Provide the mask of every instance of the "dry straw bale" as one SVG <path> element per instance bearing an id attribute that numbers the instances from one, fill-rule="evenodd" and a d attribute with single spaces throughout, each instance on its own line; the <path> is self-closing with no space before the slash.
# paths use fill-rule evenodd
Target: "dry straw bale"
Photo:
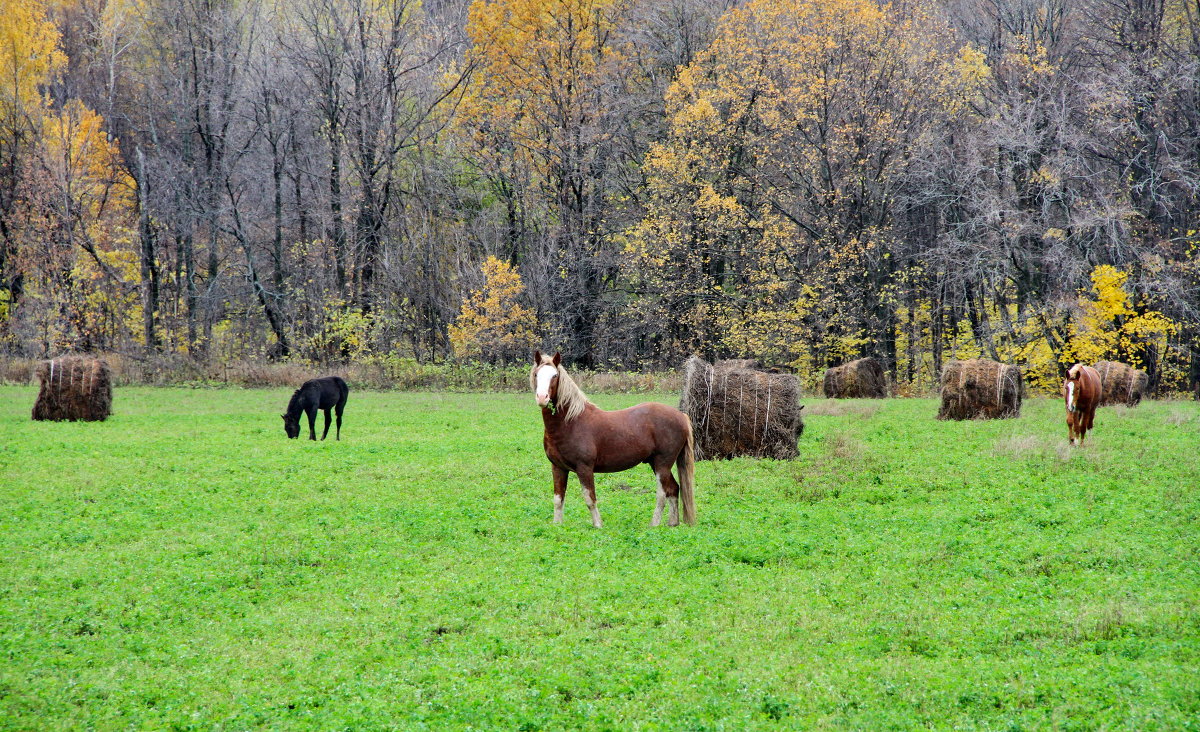
<path id="1" fill-rule="evenodd" d="M 1018 367 L 984 359 L 974 359 L 962 361 L 950 361 L 943 368 L 941 382 L 941 405 L 938 415 L 938 419 L 990 419 L 1013 418 L 1019 416 L 1023 393 L 1021 373 Z"/>
<path id="2" fill-rule="evenodd" d="M 1146 394 L 1148 390 L 1149 379 L 1146 372 L 1120 362 L 1110 361 L 1101 361 L 1094 365 L 1102 380 L 1102 394 L 1098 405 L 1116 405 L 1136 406 Z"/>
<path id="3" fill-rule="evenodd" d="M 686 363 L 680 408 L 692 421 L 697 459 L 717 459 L 745 456 L 789 459 L 797 457 L 797 439 L 803 431 L 802 406 L 799 402 L 800 390 L 798 379 L 792 374 L 772 373 L 746 367 L 744 361 L 725 361 L 713 366 L 693 355 Z"/>
<path id="4" fill-rule="evenodd" d="M 763 370 L 759 361 L 752 359 L 726 359 L 717 361 L 713 364 L 713 368 L 718 371 L 726 371 L 742 369 L 757 370 Z"/>
<path id="5" fill-rule="evenodd" d="M 877 359 L 869 357 L 855 360 L 826 370 L 823 385 L 824 394 L 828 398 L 885 398 L 887 394 L 887 382 L 883 366 Z"/>
<path id="6" fill-rule="evenodd" d="M 77 355 L 63 357 L 40 363 L 37 368 L 37 376 L 40 382 L 40 390 L 32 412 L 32 419 L 59 421 L 67 420 L 102 421 L 110 415 L 112 398 L 111 373 L 105 361 L 88 356 Z"/>

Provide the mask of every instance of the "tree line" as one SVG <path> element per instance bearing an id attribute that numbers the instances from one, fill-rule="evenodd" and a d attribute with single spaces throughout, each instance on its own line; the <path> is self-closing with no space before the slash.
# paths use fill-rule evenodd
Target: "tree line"
<path id="1" fill-rule="evenodd" d="M 0 352 L 37 356 L 77 350 L 183 354 L 193 358 L 300 359 L 324 362 L 382 357 L 511 361 L 535 344 L 560 349 L 577 366 L 677 366 L 687 354 L 753 357 L 811 372 L 864 354 L 881 358 L 898 384 L 929 384 L 948 358 L 982 356 L 1020 364 L 1034 386 L 1049 386 L 1076 360 L 1118 359 L 1143 367 L 1166 389 L 1200 391 L 1200 6 L 1192 0 L 720 0 L 0 0 Z"/>

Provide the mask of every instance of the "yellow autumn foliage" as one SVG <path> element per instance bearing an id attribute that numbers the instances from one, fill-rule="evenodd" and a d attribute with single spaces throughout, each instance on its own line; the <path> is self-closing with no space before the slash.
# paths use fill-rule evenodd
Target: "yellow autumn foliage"
<path id="1" fill-rule="evenodd" d="M 787 361 L 799 367 L 855 355 L 872 336 L 861 327 L 864 303 L 848 299 L 870 277 L 870 290 L 881 304 L 889 301 L 886 224 L 865 219 L 863 212 L 886 203 L 888 189 L 903 163 L 902 151 L 932 114 L 946 114 L 988 75 L 982 54 L 968 50 L 956 56 L 944 50 L 942 25 L 917 10 L 900 11 L 868 0 L 755 0 L 724 14 L 711 46 L 679 72 L 666 97 L 670 133 L 645 155 L 647 214 L 626 233 L 627 273 L 641 290 L 662 299 L 684 349 L 720 351 Z"/>
<path id="2" fill-rule="evenodd" d="M 1079 295 L 1079 315 L 1075 323 L 1070 341 L 1063 354 L 1062 363 L 1082 362 L 1092 364 L 1100 360 L 1120 360 L 1138 368 L 1147 368 L 1142 358 L 1147 344 L 1156 345 L 1160 354 L 1165 348 L 1167 339 L 1178 331 L 1178 325 L 1160 312 L 1143 308 L 1136 308 L 1125 286 L 1129 275 L 1109 265 L 1099 265 L 1091 273 L 1091 287 Z"/>
<path id="3" fill-rule="evenodd" d="M 518 299 L 525 288 L 520 275 L 512 265 L 490 255 L 481 265 L 485 281 L 482 289 L 472 291 L 464 301 L 460 314 L 448 332 L 454 354 L 458 359 L 478 359 L 494 363 L 502 363 L 523 358 L 536 340 L 537 321 L 533 311 L 521 305 Z"/>
<path id="4" fill-rule="evenodd" d="M 472 43 L 464 62 L 475 68 L 452 124 L 469 148 L 471 158 L 488 170 L 508 170 L 518 165 L 545 177 L 554 176 L 553 160 L 587 155 L 587 144 L 577 136 L 582 128 L 595 122 L 601 113 L 599 91 L 607 75 L 612 73 L 619 53 L 606 44 L 626 3 L 621 0 L 474 0 L 470 7 L 466 31 Z"/>
<path id="5" fill-rule="evenodd" d="M 37 0 L 0 0 L 0 119 L 8 120 L 23 115 L 36 116 L 44 106 L 43 87 L 65 68 L 67 60 L 59 48 L 61 35 L 54 23 L 48 18 L 45 5 Z"/>

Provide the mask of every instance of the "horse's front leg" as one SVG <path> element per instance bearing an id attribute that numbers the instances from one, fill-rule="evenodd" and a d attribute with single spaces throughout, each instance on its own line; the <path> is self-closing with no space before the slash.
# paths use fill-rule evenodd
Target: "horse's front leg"
<path id="1" fill-rule="evenodd" d="M 576 472 L 580 480 L 583 497 L 590 511 L 593 526 L 597 528 L 602 528 L 602 523 L 601 518 L 598 510 L 595 491 L 593 470 L 589 467 L 580 467 Z"/>
<path id="2" fill-rule="evenodd" d="M 305 411 L 307 415 L 310 428 L 310 440 L 316 441 L 315 430 L 315 426 L 317 409 L 314 407 Z"/>
<path id="3" fill-rule="evenodd" d="M 332 419 L 331 414 L 331 408 L 324 408 L 324 429 L 323 434 L 321 440 L 323 441 L 327 436 L 329 428 L 330 428 Z"/>
<path id="4" fill-rule="evenodd" d="M 556 465 L 552 465 L 554 492 L 554 524 L 562 524 L 564 519 L 564 503 L 569 471 Z"/>

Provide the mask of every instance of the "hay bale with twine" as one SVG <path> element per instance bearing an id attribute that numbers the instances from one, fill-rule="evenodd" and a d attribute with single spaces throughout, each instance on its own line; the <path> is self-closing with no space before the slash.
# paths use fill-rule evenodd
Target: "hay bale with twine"
<path id="1" fill-rule="evenodd" d="M 883 365 L 875 358 L 868 357 L 855 360 L 826 370 L 823 382 L 823 390 L 826 398 L 887 398 L 887 381 Z"/>
<path id="2" fill-rule="evenodd" d="M 941 379 L 941 405 L 937 419 L 993 419 L 1014 418 L 1019 416 L 1023 393 L 1021 372 L 1018 367 L 985 359 L 974 359 L 962 361 L 950 361 L 943 368 Z"/>
<path id="3" fill-rule="evenodd" d="M 1119 404 L 1135 407 L 1148 392 L 1149 378 L 1146 372 L 1120 362 L 1110 361 L 1101 361 L 1094 365 L 1102 380 L 1102 394 L 1099 402 L 1100 406 Z"/>
<path id="4" fill-rule="evenodd" d="M 723 459 L 739 456 L 791 459 L 797 456 L 797 439 L 803 431 L 802 406 L 799 402 L 800 390 L 798 378 L 793 374 L 771 373 L 745 366 L 744 361 L 720 362 L 714 366 L 693 355 L 686 363 L 680 407 L 692 420 L 696 459 Z"/>
<path id="5" fill-rule="evenodd" d="M 63 357 L 39 363 L 36 372 L 41 385 L 32 413 L 32 420 L 71 421 L 102 421 L 110 415 L 112 399 L 111 373 L 106 361 L 88 356 L 77 355 Z"/>

